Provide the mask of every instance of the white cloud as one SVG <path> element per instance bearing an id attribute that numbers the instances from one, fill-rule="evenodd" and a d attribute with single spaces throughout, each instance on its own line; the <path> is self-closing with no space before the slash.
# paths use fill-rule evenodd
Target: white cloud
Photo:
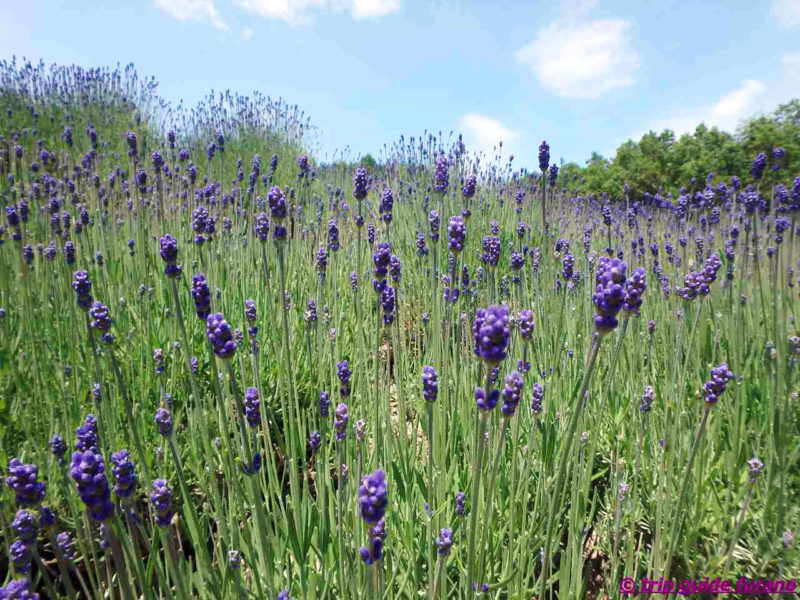
<path id="1" fill-rule="evenodd" d="M 781 64 L 785 77 L 794 79 L 800 77 L 800 51 L 785 53 L 781 56 Z"/>
<path id="2" fill-rule="evenodd" d="M 690 109 L 678 112 L 664 119 L 657 120 L 651 125 L 650 130 L 659 133 L 666 129 L 672 130 L 677 136 L 693 133 L 698 125 L 702 123 L 709 127 L 716 127 L 722 131 L 734 132 L 739 122 L 750 117 L 765 106 L 764 101 L 774 102 L 771 98 L 766 95 L 767 86 L 758 80 L 744 80 L 741 86 L 722 95 L 714 104 L 694 109 Z M 645 132 L 641 132 L 631 138 L 638 141 Z"/>
<path id="3" fill-rule="evenodd" d="M 246 27 L 241 30 L 240 35 L 240 39 L 244 41 L 249 41 L 254 36 L 254 32 L 250 27 Z"/>
<path id="4" fill-rule="evenodd" d="M 296 26 L 308 25 L 312 10 L 338 12 L 349 12 L 352 18 L 357 20 L 375 18 L 385 16 L 400 10 L 402 5 L 402 0 L 237 0 L 237 4 L 245 10 L 266 18 L 282 20 Z"/>
<path id="5" fill-rule="evenodd" d="M 758 80 L 745 80 L 740 87 L 724 95 L 720 99 L 711 109 L 705 121 L 710 125 L 719 127 L 724 130 L 734 130 L 739 121 L 749 116 L 756 108 L 758 100 L 766 90 L 766 86 Z"/>
<path id="6" fill-rule="evenodd" d="M 499 121 L 490 117 L 474 113 L 465 114 L 460 120 L 459 127 L 464 133 L 467 151 L 484 152 L 487 157 L 492 158 L 495 153 L 494 149 L 502 140 L 504 148 L 508 149 L 508 143 L 518 137 L 519 133 L 509 129 Z"/>
<path id="7" fill-rule="evenodd" d="M 772 0 L 770 10 L 772 16 L 777 22 L 780 28 L 785 29 L 793 29 L 800 28 L 800 2 L 797 0 Z"/>
<path id="8" fill-rule="evenodd" d="M 559 11 L 563 18 L 568 18 L 575 19 L 583 16 L 595 8 L 599 2 L 599 0 L 562 0 L 559 4 Z"/>
<path id="9" fill-rule="evenodd" d="M 629 86 L 634 82 L 634 74 L 640 63 L 639 55 L 632 49 L 630 35 L 631 21 L 618 19 L 606 19 L 579 23 L 554 21 L 538 32 L 537 38 L 517 51 L 515 55 L 517 62 L 530 67 L 543 87 L 562 96 L 577 98 L 596 98 L 612 90 Z M 592 7 L 592 3 L 583 2 L 579 4 L 585 11 Z"/>
<path id="10" fill-rule="evenodd" d="M 354 19 L 364 19 L 382 17 L 401 10 L 401 0 L 352 0 L 350 8 L 350 13 Z"/>
<path id="11" fill-rule="evenodd" d="M 228 26 L 221 16 L 214 4 L 214 0 L 154 0 L 155 6 L 166 12 L 176 19 L 185 21 L 189 20 L 194 21 L 206 21 L 216 28 L 222 30 L 227 30 Z"/>

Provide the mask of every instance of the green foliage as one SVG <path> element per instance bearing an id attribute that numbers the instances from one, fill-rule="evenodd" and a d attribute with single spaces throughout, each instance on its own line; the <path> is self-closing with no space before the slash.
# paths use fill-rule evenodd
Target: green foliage
<path id="1" fill-rule="evenodd" d="M 564 165 L 560 179 L 570 187 L 583 192 L 597 194 L 608 193 L 612 200 L 622 200 L 623 188 L 627 182 L 633 199 L 639 198 L 643 193 L 670 192 L 674 195 L 682 185 L 688 188 L 693 178 L 701 183 L 710 172 L 726 182 L 731 176 L 746 174 L 752 161 L 758 153 L 763 152 L 771 159 L 773 148 L 783 147 L 786 151 L 779 174 L 771 178 L 793 176 L 800 172 L 800 100 L 796 99 L 779 106 L 772 114 L 755 117 L 742 123 L 734 135 L 700 124 L 692 134 L 684 134 L 678 139 L 670 129 L 659 133 L 651 131 L 643 135 L 639 141 L 629 140 L 618 147 L 614 159 L 607 159 L 594 152 L 583 168 L 574 164 Z"/>

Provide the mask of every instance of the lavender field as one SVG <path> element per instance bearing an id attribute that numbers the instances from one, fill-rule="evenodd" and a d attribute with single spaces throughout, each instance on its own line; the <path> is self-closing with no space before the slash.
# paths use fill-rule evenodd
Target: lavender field
<path id="1" fill-rule="evenodd" d="M 533 173 L 516 167 L 512 156 L 477 154 L 455 132 L 402 137 L 381 159 L 344 153 L 326 161 L 309 150 L 310 121 L 300 108 L 262 95 L 213 94 L 193 109 L 167 103 L 133 68 L 89 70 L 7 61 L 0 63 L 0 483 L 0 598 L 430 598 L 611 598 L 626 594 L 629 580 L 789 580 L 800 577 L 800 552 L 793 538 L 800 525 L 799 313 L 800 305 L 800 119 L 775 117 L 753 125 L 776 134 L 722 139 L 731 150 L 722 163 L 685 145 L 702 139 L 660 140 L 664 148 L 688 148 L 686 157 L 647 172 L 621 171 L 645 146 L 629 147 L 614 164 L 562 165 L 550 158 L 560 140 L 541 142 Z"/>

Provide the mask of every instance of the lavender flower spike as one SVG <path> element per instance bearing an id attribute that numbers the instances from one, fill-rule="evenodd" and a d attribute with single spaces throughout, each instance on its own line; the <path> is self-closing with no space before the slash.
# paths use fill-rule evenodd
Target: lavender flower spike
<path id="1" fill-rule="evenodd" d="M 495 366 L 506 357 L 509 337 L 510 333 L 508 311 L 504 306 L 491 306 L 486 309 L 478 309 L 473 326 L 474 350 L 475 355 L 484 361 L 490 366 Z"/>

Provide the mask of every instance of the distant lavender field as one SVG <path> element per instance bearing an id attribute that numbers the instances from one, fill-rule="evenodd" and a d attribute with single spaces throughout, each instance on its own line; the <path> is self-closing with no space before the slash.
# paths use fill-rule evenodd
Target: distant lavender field
<path id="1" fill-rule="evenodd" d="M 514 167 L 514 157 L 475 155 L 456 135 L 427 134 L 401 139 L 381 161 L 345 155 L 326 163 L 310 152 L 314 129 L 299 108 L 265 96 L 212 95 L 194 109 L 169 104 L 133 68 L 92 70 L 0 62 L 0 340 L 0 507 L 2 598 L 573 598 L 606 598 L 628 593 L 630 580 L 787 579 L 800 576 L 800 555 L 793 538 L 800 524 L 799 331 L 800 119 L 784 118 L 793 105 L 752 124 L 741 138 L 705 131 L 676 141 L 651 134 L 610 161 L 558 166 L 542 141 L 532 172 Z M 674 158 L 656 168 L 646 144 L 657 144 Z"/>

